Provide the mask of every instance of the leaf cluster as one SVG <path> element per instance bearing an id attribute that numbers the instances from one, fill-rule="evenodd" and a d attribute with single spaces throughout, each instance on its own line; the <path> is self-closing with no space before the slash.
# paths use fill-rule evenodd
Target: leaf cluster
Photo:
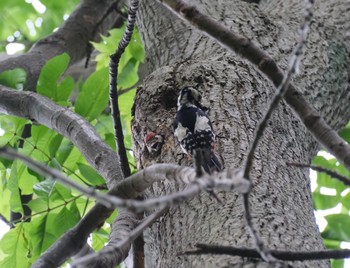
<path id="1" fill-rule="evenodd" d="M 11 211 L 23 214 L 23 205 L 20 198 L 21 194 L 33 194 L 33 199 L 26 205 L 33 211 L 29 222 L 24 222 L 28 218 L 23 216 L 20 222 L 11 222 L 15 227 L 5 234 L 0 243 L 0 267 L 28 267 L 68 229 L 75 225 L 95 202 L 64 186 L 49 178 L 45 178 L 28 168 L 19 161 L 11 161 L 0 159 L 0 174 L 2 182 L 0 186 L 0 214 L 8 219 Z M 109 93 L 108 89 L 109 79 L 108 69 L 105 65 L 113 45 L 115 49 L 123 30 L 113 30 L 110 37 L 104 37 L 101 43 L 93 44 L 103 52 L 97 58 L 99 67 L 84 81 L 75 82 L 71 76 L 64 76 L 71 60 L 67 54 L 57 56 L 48 61 L 42 70 L 37 85 L 37 92 L 64 107 L 68 107 L 87 120 L 94 126 L 98 133 L 111 147 L 115 147 L 112 121 L 108 107 L 109 99 Z M 35 160 L 57 169 L 64 173 L 72 179 L 89 187 L 94 187 L 106 189 L 105 181 L 86 161 L 82 155 L 70 141 L 45 126 L 37 125 L 27 120 L 5 115 L 0 115 L 0 146 L 8 146 Z M 138 81 L 137 70 L 140 63 L 143 59 L 143 50 L 139 36 L 136 33 L 133 44 L 122 59 L 120 70 L 121 74 L 118 88 L 125 88 L 133 85 Z M 120 102 L 121 118 L 123 123 L 126 146 L 132 148 L 130 127 L 131 111 L 135 88 L 120 96 Z M 21 68 L 0 73 L 0 83 L 21 91 L 27 75 Z M 96 250 L 102 249 L 108 238 L 109 225 L 106 225 L 91 235 L 92 247 Z M 22 138 L 22 132 L 26 125 L 31 125 L 31 134 L 29 138 Z M 134 166 L 132 154 L 128 153 L 130 164 Z M 108 220 L 110 224 L 116 213 Z"/>

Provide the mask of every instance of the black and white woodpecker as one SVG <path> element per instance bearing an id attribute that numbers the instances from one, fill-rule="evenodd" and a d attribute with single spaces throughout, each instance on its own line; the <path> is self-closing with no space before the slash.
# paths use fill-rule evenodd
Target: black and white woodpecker
<path id="1" fill-rule="evenodd" d="M 201 104 L 201 95 L 194 87 L 186 87 L 182 89 L 178 98 L 177 107 L 177 111 L 173 125 L 175 138 L 177 138 L 184 153 L 191 157 L 196 153 L 201 153 L 201 165 L 207 173 L 211 174 L 215 171 L 221 171 L 221 165 L 215 154 L 215 134 L 213 130 L 212 124 L 206 112 L 209 109 Z"/>

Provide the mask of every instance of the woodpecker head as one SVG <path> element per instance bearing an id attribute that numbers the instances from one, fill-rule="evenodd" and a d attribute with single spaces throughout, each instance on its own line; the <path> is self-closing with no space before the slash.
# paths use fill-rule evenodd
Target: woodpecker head
<path id="1" fill-rule="evenodd" d="M 195 106 L 200 108 L 204 107 L 201 105 L 201 101 L 202 97 L 201 95 L 195 88 L 191 87 L 184 87 L 181 91 L 179 96 L 178 99 L 177 105 L 178 107 L 178 111 L 181 107 L 186 106 Z"/>

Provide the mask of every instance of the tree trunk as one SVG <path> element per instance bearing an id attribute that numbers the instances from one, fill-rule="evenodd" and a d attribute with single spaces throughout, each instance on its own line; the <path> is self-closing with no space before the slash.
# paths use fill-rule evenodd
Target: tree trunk
<path id="1" fill-rule="evenodd" d="M 134 152 L 139 169 L 157 162 L 171 162 L 179 163 L 181 150 L 172 133 L 172 123 L 176 110 L 176 99 L 180 89 L 185 86 L 195 86 L 202 92 L 204 105 L 210 107 L 209 114 L 217 134 L 217 151 L 225 168 L 241 168 L 256 128 L 275 90 L 272 83 L 260 74 L 254 66 L 220 46 L 197 30 L 185 24 L 169 11 L 152 0 L 140 3 L 139 24 L 147 55 L 147 65 L 151 73 L 144 81 L 143 87 L 136 94 L 133 124 Z M 317 144 L 288 106 L 283 101 L 273 114 L 255 153 L 254 166 L 251 176 L 254 186 L 250 199 L 253 222 L 269 249 L 304 251 L 324 249 L 315 220 L 313 212 L 308 171 L 286 166 L 286 162 L 297 162 L 308 163 L 318 150 Z M 231 193 L 218 193 L 224 205 L 210 199 L 208 193 L 203 193 L 198 197 L 177 207 L 172 207 L 167 214 L 152 226 L 146 244 L 150 267 L 269 267 L 267 263 L 235 257 L 210 255 L 194 256 L 176 255 L 184 251 L 194 249 L 197 242 L 242 247 L 254 247 L 254 243 L 245 222 L 242 196 Z M 294 83 L 331 124 L 338 129 L 349 120 L 350 109 L 347 103 L 350 97 L 347 65 L 349 61 L 346 33 L 350 24 L 340 14 L 350 7 L 345 1 L 317 1 L 311 32 L 300 74 L 295 79 Z M 196 5 L 202 12 L 211 16 L 236 32 L 248 37 L 265 50 L 284 68 L 288 66 L 287 62 L 298 40 L 298 28 L 304 17 L 304 1 L 262 1 L 257 5 L 241 1 L 197 1 Z M 164 137 L 164 143 L 159 151 L 148 151 L 143 139 L 150 131 Z M 185 186 L 159 182 L 148 194 L 156 196 L 179 190 Z M 329 267 L 329 261 L 288 263 L 293 267 Z M 188 159 L 182 159 L 181 165 L 192 165 Z"/>

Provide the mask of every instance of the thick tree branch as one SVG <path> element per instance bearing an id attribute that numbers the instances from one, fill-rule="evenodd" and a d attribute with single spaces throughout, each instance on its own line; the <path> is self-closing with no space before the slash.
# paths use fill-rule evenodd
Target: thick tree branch
<path id="1" fill-rule="evenodd" d="M 119 162 L 118 156 L 98 135 L 93 127 L 81 117 L 73 112 L 69 109 L 59 106 L 47 98 L 32 92 L 24 92 L 16 91 L 0 85 L 0 113 L 3 113 L 19 117 L 25 118 L 46 126 L 56 131 L 67 138 L 79 149 L 86 159 L 107 181 L 108 187 L 111 188 L 115 185 L 117 181 L 121 181 L 123 177 Z"/>
<path id="2" fill-rule="evenodd" d="M 4 71 L 16 68 L 23 68 L 27 73 L 26 89 L 34 91 L 36 87 L 37 80 L 41 70 L 45 63 L 51 58 L 64 52 L 67 52 L 71 58 L 70 65 L 85 57 L 88 52 L 89 42 L 96 39 L 98 36 L 96 30 L 102 18 L 110 6 L 114 2 L 111 0 L 84 0 L 69 17 L 59 29 L 47 37 L 39 41 L 32 47 L 28 53 L 20 55 L 16 57 L 12 57 L 0 63 L 0 73 Z M 110 19 L 106 19 L 104 25 L 108 29 L 112 26 L 114 21 L 110 15 Z"/>
<path id="3" fill-rule="evenodd" d="M 113 224 L 111 230 L 110 237 L 110 241 L 100 252 L 108 248 L 114 247 L 113 245 L 117 244 L 121 241 L 128 239 L 129 235 L 137 226 L 139 222 L 136 214 L 128 210 L 122 208 L 118 210 L 118 215 Z M 76 265 L 75 268 L 88 268 L 111 267 L 115 267 L 115 264 L 120 262 L 124 260 L 127 256 L 130 249 L 130 243 L 125 243 L 116 250 L 112 254 L 104 255 L 100 255 L 100 258 L 90 260 L 81 265 Z M 88 256 L 88 254 L 95 254 L 95 251 L 85 250 L 86 254 L 78 256 L 80 257 L 73 260 L 77 260 L 80 258 L 84 258 Z"/>
<path id="4" fill-rule="evenodd" d="M 123 237 L 118 239 L 119 240 L 115 245 L 111 244 L 106 246 L 104 249 L 97 253 L 88 255 L 82 258 L 76 260 L 70 265 L 73 267 L 76 265 L 81 265 L 93 261 L 100 261 L 98 260 L 106 258 L 110 259 L 114 259 L 116 261 L 113 263 L 109 263 L 109 267 L 113 267 L 123 261 L 125 258 L 121 252 L 128 252 L 124 249 L 128 249 L 133 241 L 148 227 L 157 219 L 164 214 L 167 210 L 167 205 L 162 205 L 159 210 L 153 213 L 142 221 L 137 227 Z M 108 258 L 108 255 L 116 255 L 116 258 Z M 102 267 L 107 267 L 105 262 Z"/>
<path id="5" fill-rule="evenodd" d="M 333 259 L 341 259 L 350 257 L 350 250 L 346 249 L 341 250 L 311 251 L 299 252 L 285 251 L 271 250 L 270 252 L 273 257 L 279 260 L 288 261 L 305 261 L 310 260 Z M 240 248 L 212 245 L 200 244 L 195 245 L 200 249 L 185 252 L 179 254 L 190 255 L 212 254 L 225 255 L 238 256 L 247 258 L 262 259 L 258 251 L 254 249 Z"/>
<path id="6" fill-rule="evenodd" d="M 197 8 L 186 3 L 180 0 L 157 0 L 176 14 L 181 19 L 197 28 L 210 37 L 214 39 L 223 46 L 247 59 L 252 63 L 273 82 L 276 87 L 282 83 L 284 76 L 282 71 L 271 57 L 247 38 L 239 35 L 233 32 L 210 17 L 201 13 Z M 298 90 L 290 83 L 284 97 L 285 100 L 298 115 L 304 124 L 316 139 L 326 150 L 332 154 L 350 171 L 350 146 L 338 135 L 336 131 L 331 128 L 320 115 L 306 100 Z"/>

